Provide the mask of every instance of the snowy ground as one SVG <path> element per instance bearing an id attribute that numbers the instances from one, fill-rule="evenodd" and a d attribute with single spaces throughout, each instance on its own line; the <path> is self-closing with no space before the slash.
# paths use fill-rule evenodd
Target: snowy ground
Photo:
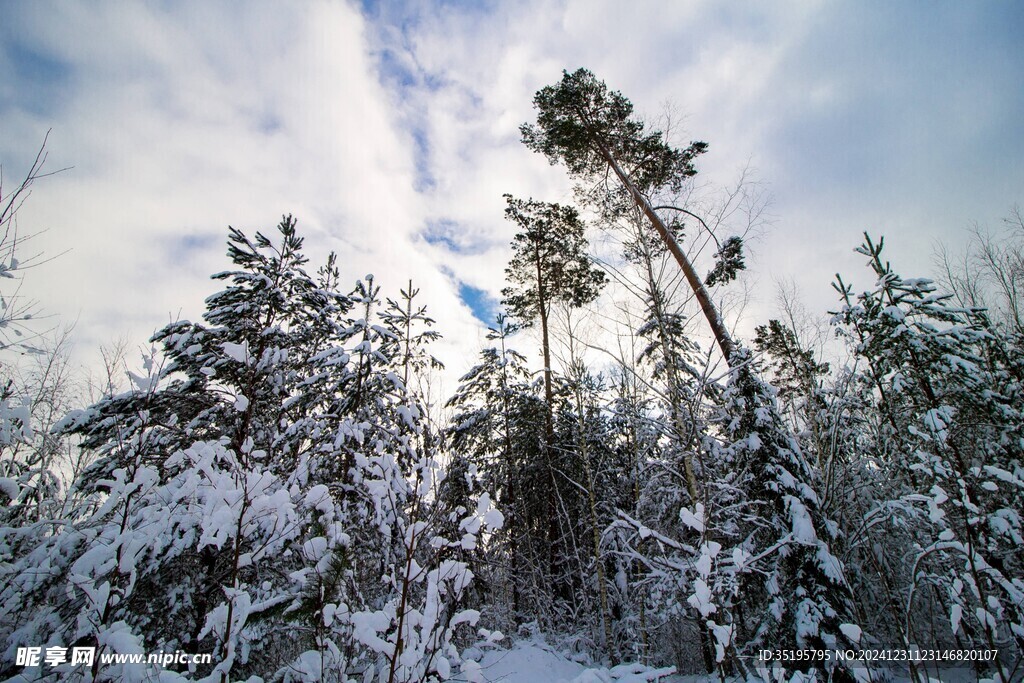
<path id="1" fill-rule="evenodd" d="M 611 668 L 589 666 L 573 661 L 558 653 L 542 642 L 534 641 L 524 641 L 507 650 L 495 649 L 487 652 L 479 659 L 483 679 L 489 683 L 644 683 L 652 681 L 679 683 L 701 683 L 704 678 L 674 676 L 671 668 L 653 669 L 637 664 L 625 664 Z"/>
<path id="2" fill-rule="evenodd" d="M 671 668 L 654 669 L 635 664 L 625 664 L 611 668 L 588 666 L 571 660 L 565 654 L 559 653 L 541 640 L 520 641 L 510 649 L 494 649 L 482 654 L 478 661 L 481 666 L 482 680 L 490 683 L 721 683 L 717 676 L 676 675 Z M 978 680 L 971 670 L 945 670 L 939 674 L 941 678 L 931 678 L 937 683 L 972 683 Z M 899 676 L 889 679 L 892 683 L 907 683 L 908 679 Z"/>

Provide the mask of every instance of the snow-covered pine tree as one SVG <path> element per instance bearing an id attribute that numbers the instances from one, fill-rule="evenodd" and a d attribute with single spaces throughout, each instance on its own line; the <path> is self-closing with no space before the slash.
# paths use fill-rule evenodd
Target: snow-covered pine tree
<path id="1" fill-rule="evenodd" d="M 722 432 L 717 438 L 709 433 L 707 448 L 715 470 L 715 491 L 702 511 L 682 510 L 682 523 L 704 531 L 695 568 L 694 591 L 688 601 L 705 617 L 715 643 L 717 662 L 726 662 L 731 653 L 742 655 L 761 647 L 819 650 L 857 645 L 861 633 L 844 567 L 831 549 L 836 540 L 836 524 L 823 515 L 814 487 L 815 473 L 779 416 L 774 389 L 758 377 L 749 350 L 738 346 L 733 353 L 737 360 L 724 393 L 721 411 L 715 420 Z M 794 667 L 804 671 L 818 670 L 843 680 L 865 675 L 865 671 L 836 661 L 795 663 Z M 730 662 L 743 672 L 749 666 L 736 656 Z"/>
<path id="2" fill-rule="evenodd" d="M 412 329 L 430 320 L 412 303 L 413 291 L 402 292 L 409 306 L 394 305 L 381 317 L 373 278 L 360 282 L 352 296 L 337 294 L 338 269 L 332 257 L 316 278 L 307 275 L 293 218 L 283 219 L 277 240 L 230 231 L 229 254 L 237 269 L 213 276 L 230 284 L 208 299 L 204 323 L 175 322 L 154 335 L 163 353 L 149 352 L 131 390 L 66 417 L 61 432 L 78 435 L 98 457 L 75 483 L 83 501 L 11 569 L 0 595 L 6 649 L 28 644 L 95 645 L 100 653 L 186 650 L 213 654 L 213 668 L 161 673 L 162 680 L 181 675 L 213 681 L 256 675 L 264 679 L 343 680 L 366 674 L 393 681 L 443 679 L 460 659 L 451 639 L 457 626 L 476 618 L 454 608 L 472 577 L 465 563 L 440 556 L 448 548 L 473 549 L 481 532 L 500 526 L 501 518 L 483 492 L 451 511 L 437 506 L 432 486 L 443 478 L 424 404 L 407 385 L 426 357 L 421 347 L 435 335 Z M 118 664 L 105 669 L 102 675 L 137 681 L 154 674 L 149 664 Z M 443 539 L 431 530 L 438 516 L 456 516 L 461 539 Z M 40 673 L 54 677 L 98 675 L 99 656 L 90 672 L 64 665 Z"/>
<path id="3" fill-rule="evenodd" d="M 811 350 L 803 347 L 795 331 L 777 319 L 771 319 L 768 324 L 756 327 L 754 343 L 755 350 L 769 356 L 772 384 L 777 392 L 777 400 L 784 415 L 789 416 L 793 430 L 797 436 L 805 453 L 812 457 L 819 471 L 828 459 L 829 451 L 822 412 L 827 410 L 820 379 L 829 372 L 829 364 L 818 361 Z"/>
<path id="4" fill-rule="evenodd" d="M 631 496 L 630 484 L 620 474 L 629 469 L 631 462 L 617 459 L 623 454 L 614 448 L 614 436 L 610 429 L 609 416 L 605 403 L 606 385 L 602 376 L 592 374 L 581 358 L 576 357 L 569 363 L 562 381 L 564 398 L 560 403 L 556 419 L 558 449 L 557 470 L 560 478 L 569 485 L 561 493 L 559 505 L 563 520 L 563 533 L 570 541 L 565 547 L 574 549 L 565 563 L 573 575 L 574 588 L 572 604 L 576 629 L 587 625 L 590 633 L 582 632 L 594 645 L 592 650 L 602 658 L 617 664 L 620 649 L 616 639 L 610 581 L 611 556 L 603 539 L 605 529 L 615 520 L 615 510 L 627 506 Z"/>
<path id="5" fill-rule="evenodd" d="M 641 470 L 645 474 L 636 484 L 639 496 L 633 512 L 621 516 L 616 537 L 637 564 L 644 593 L 659 598 L 644 607 L 644 620 L 660 626 L 647 635 L 654 637 L 660 650 L 679 663 L 701 657 L 708 672 L 714 671 L 714 655 L 702 619 L 695 609 L 688 612 L 692 619 L 682 619 L 683 611 L 679 607 L 690 593 L 689 573 L 678 569 L 697 560 L 695 545 L 700 535 L 691 528 L 679 523 L 679 509 L 704 506 L 708 475 L 705 470 L 702 437 L 709 429 L 707 420 L 711 400 L 721 389 L 705 377 L 708 358 L 701 358 L 699 347 L 691 340 L 681 305 L 669 292 L 677 291 L 680 277 L 675 267 L 664 268 L 671 258 L 662 239 L 648 230 L 639 211 L 627 212 L 618 223 L 625 233 L 623 255 L 633 267 L 644 310 L 635 336 L 640 345 L 636 355 L 636 367 L 630 371 L 634 381 L 642 381 L 651 395 L 645 429 L 655 433 L 658 444 Z M 646 564 L 659 555 L 664 559 L 664 549 L 671 549 L 672 559 L 669 564 Z M 684 226 L 673 222 L 672 231 L 678 238 Z"/>
<path id="6" fill-rule="evenodd" d="M 902 566 L 897 557 L 884 558 L 906 584 L 899 589 L 906 595 L 901 636 L 906 643 L 937 639 L 951 645 L 1001 651 L 993 670 L 999 680 L 1010 680 L 1024 653 L 1024 593 L 1018 547 L 1024 536 L 1021 519 L 1024 496 L 1024 471 L 1021 467 L 1022 404 L 1020 363 L 1014 341 L 990 323 L 984 310 L 956 306 L 927 279 L 902 279 L 882 257 L 883 241 L 875 243 L 867 236 L 857 251 L 865 256 L 877 280 L 873 289 L 856 296 L 840 279 L 836 287 L 845 302 L 836 319 L 852 340 L 854 352 L 863 360 L 865 381 L 875 410 L 876 461 L 899 486 L 871 512 L 875 537 L 891 524 L 911 527 L 916 548 L 909 566 Z M 925 636 L 922 627 L 946 622 L 949 635 L 932 629 Z"/>
<path id="7" fill-rule="evenodd" d="M 429 417 L 425 396 L 412 387 L 423 371 L 441 366 L 427 351 L 426 345 L 439 335 L 428 328 L 434 323 L 414 301 L 417 291 L 410 286 L 402 292 L 401 303 L 389 300 L 380 332 L 381 349 L 373 349 L 370 335 L 364 343 L 363 353 L 383 363 L 378 371 L 391 386 L 389 412 L 377 415 L 373 429 L 363 435 L 354 455 L 363 497 L 370 502 L 369 528 L 377 530 L 381 540 L 371 546 L 368 560 L 380 562 L 379 587 L 361 593 L 361 610 L 350 606 L 347 614 L 334 614 L 350 627 L 352 637 L 363 649 L 354 661 L 360 662 L 364 679 L 390 683 L 447 680 L 458 666 L 467 679 L 477 680 L 480 672 L 474 661 L 464 661 L 454 640 L 459 625 L 477 623 L 480 611 L 458 607 L 474 576 L 465 555 L 478 550 L 480 534 L 500 530 L 504 518 L 491 504 L 490 495 L 484 491 L 454 501 L 437 494 L 446 474 L 439 461 L 439 437 Z M 479 487 L 473 479 L 467 482 L 469 491 Z"/>
<path id="8" fill-rule="evenodd" d="M 658 518 L 656 500 L 670 496 L 675 481 L 675 501 L 686 495 L 683 472 L 663 479 L 660 488 L 653 482 L 648 484 L 655 493 L 648 513 L 640 518 L 624 515 L 616 527 L 633 531 L 626 539 L 630 556 L 645 569 L 640 573 L 646 589 L 659 598 L 647 611 L 651 617 L 677 621 L 686 612 L 683 601 L 698 615 L 698 628 L 707 629 L 700 643 L 722 675 L 765 676 L 751 659 L 759 648 L 819 649 L 849 646 L 858 642 L 860 631 L 842 563 L 835 557 L 836 525 L 822 514 L 815 489 L 816 475 L 780 418 L 773 389 L 758 378 L 748 350 L 737 345 L 733 353 L 745 362 L 733 370 L 707 429 L 699 434 L 705 493 L 693 506 L 673 506 L 674 525 Z M 796 665 L 801 671 L 849 680 L 866 672 L 829 662 L 804 662 Z"/>
<path id="9" fill-rule="evenodd" d="M 637 358 L 638 363 L 649 370 L 649 383 L 656 388 L 650 427 L 656 431 L 660 446 L 648 466 L 647 476 L 641 483 L 643 490 L 641 516 L 627 521 L 635 528 L 631 549 L 647 556 L 660 545 L 674 556 L 671 564 L 649 567 L 645 581 L 649 584 L 648 591 L 660 595 L 660 604 L 652 604 L 647 613 L 663 624 L 658 642 L 677 653 L 677 658 L 684 656 L 676 642 L 683 633 L 692 642 L 694 625 L 682 622 L 679 606 L 692 591 L 690 572 L 677 571 L 681 565 L 691 565 L 697 558 L 696 546 L 701 535 L 697 530 L 679 522 L 679 510 L 684 509 L 703 510 L 715 493 L 705 461 L 703 436 L 708 432 L 709 393 L 712 397 L 721 389 L 708 381 L 699 367 L 698 347 L 687 337 L 684 316 L 672 307 L 654 275 L 649 256 L 641 261 L 646 275 L 646 319 L 637 332 L 643 343 Z M 707 673 L 714 669 L 713 653 L 700 615 L 694 610 L 687 615 L 696 619 L 696 642 Z M 658 538 L 645 535 L 656 528 Z"/>
<path id="10" fill-rule="evenodd" d="M 88 497 L 68 528 L 48 539 L 37 549 L 48 570 L 18 589 L 22 599 L 36 600 L 33 621 L 13 635 L 24 639 L 34 627 L 36 640 L 95 644 L 101 651 L 184 650 L 213 653 L 216 663 L 209 676 L 225 680 L 231 672 L 255 671 L 267 662 L 249 661 L 249 645 L 255 638 L 272 640 L 276 626 L 264 616 L 289 598 L 289 568 L 299 568 L 289 548 L 300 541 L 303 517 L 316 503 L 305 498 L 297 465 L 311 442 L 287 431 L 296 416 L 288 412 L 304 374 L 306 353 L 327 342 L 329 327 L 312 333 L 309 325 L 346 301 L 324 292 L 305 272 L 294 220 L 287 216 L 279 226 L 279 244 L 258 233 L 254 242 L 232 229 L 228 252 L 238 269 L 213 276 L 230 282 L 227 289 L 207 299 L 206 324 L 175 322 L 153 336 L 162 349 L 162 360 L 153 352 L 145 359 L 146 375 L 133 375 L 134 389 L 67 417 L 62 430 L 82 436 L 84 447 L 96 449 L 98 457 L 75 484 Z M 126 665 L 116 676 L 145 676 L 142 666 Z M 51 618 L 46 604 L 63 605 Z M 72 601 L 52 599 L 66 592 Z"/>
<path id="11" fill-rule="evenodd" d="M 493 537 L 487 547 L 487 583 L 490 587 L 489 603 L 495 607 L 492 617 L 499 628 L 509 630 L 531 621 L 546 629 L 552 625 L 550 590 L 543 540 L 548 532 L 549 521 L 543 512 L 551 478 L 542 458 L 541 445 L 545 436 L 546 405 L 532 385 L 525 358 L 509 346 L 509 337 L 518 329 L 500 314 L 486 336 L 493 345 L 481 351 L 481 361 L 461 378 L 459 387 L 447 404 L 454 412 L 445 435 L 450 456 L 466 474 L 478 476 L 482 488 L 494 492 L 505 518 L 504 528 Z"/>

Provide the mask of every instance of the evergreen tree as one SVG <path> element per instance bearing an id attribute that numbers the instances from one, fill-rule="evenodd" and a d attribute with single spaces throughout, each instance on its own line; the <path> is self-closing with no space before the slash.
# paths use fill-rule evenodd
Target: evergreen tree
<path id="1" fill-rule="evenodd" d="M 802 348 L 794 330 L 774 318 L 766 325 L 756 327 L 754 347 L 771 358 L 770 366 L 778 400 L 784 408 L 784 412 L 792 417 L 794 430 L 801 435 L 805 429 L 809 431 L 811 438 L 802 440 L 801 444 L 805 451 L 814 454 L 819 471 L 826 466 L 829 452 L 824 421 L 827 408 L 821 385 L 821 378 L 829 372 L 829 364 L 816 361 L 812 350 Z"/>
<path id="2" fill-rule="evenodd" d="M 595 300 L 606 280 L 603 272 L 592 264 L 586 253 L 585 227 L 574 207 L 517 199 L 505 194 L 507 202 L 506 218 L 515 223 L 520 230 L 513 239 L 513 257 L 505 271 L 511 285 L 503 291 L 505 306 L 522 327 L 529 327 L 539 321 L 541 329 L 545 399 L 550 407 L 553 403 L 550 321 L 552 307 L 557 303 L 563 302 L 573 307 L 580 307 Z"/>
<path id="3" fill-rule="evenodd" d="M 218 682 L 243 676 L 347 680 L 354 675 L 382 675 L 389 682 L 445 678 L 461 660 L 452 640 L 456 627 L 477 617 L 455 607 L 473 577 L 465 563 L 438 556 L 446 546 L 474 550 L 477 534 L 502 522 L 483 492 L 450 511 L 434 504 L 433 486 L 444 477 L 423 404 L 405 385 L 429 357 L 422 348 L 435 335 L 414 329 L 431 321 L 412 301 L 414 289 L 402 293 L 407 305 L 392 304 L 383 318 L 375 310 L 377 289 L 370 278 L 349 297 L 333 291 L 339 277 L 333 256 L 315 279 L 307 274 L 293 218 L 281 221 L 278 240 L 230 231 L 229 254 L 237 269 L 213 276 L 230 284 L 208 299 L 204 323 L 175 322 L 153 336 L 163 354 L 149 353 L 132 389 L 65 418 L 61 432 L 79 435 L 98 458 L 74 483 L 84 502 L 14 566 L 0 595 L 5 644 L 93 645 L 99 649 L 90 673 L 68 664 L 45 670 L 47 676 L 99 675 L 100 654 L 183 650 L 213 655 L 213 667 L 176 673 Z M 128 680 L 146 680 L 153 665 L 126 663 L 104 668 L 103 675 Z M 456 516 L 462 538 L 447 540 L 435 534 L 436 518 Z M 367 316 L 356 320 L 345 318 L 351 309 Z"/>
<path id="4" fill-rule="evenodd" d="M 739 347 L 736 352 L 745 362 L 735 370 L 723 395 L 723 406 L 717 420 L 722 430 L 721 438 L 712 440 L 708 447 L 717 467 L 717 493 L 700 515 L 683 511 L 683 523 L 705 530 L 696 567 L 698 575 L 690 602 L 706 619 L 716 643 L 717 660 L 722 663 L 732 647 L 741 652 L 764 646 L 797 649 L 828 649 L 858 644 L 860 632 L 844 567 L 831 548 L 837 541 L 835 524 L 821 513 L 819 499 L 814 489 L 815 473 L 778 415 L 774 389 L 756 376 L 748 350 Z M 841 662 L 795 663 L 798 669 L 811 670 L 820 666 L 839 678 L 848 679 L 860 672 Z M 742 671 L 745 665 L 734 659 L 733 663 Z"/>
<path id="5" fill-rule="evenodd" d="M 541 448 L 545 438 L 545 404 L 531 385 L 525 357 L 509 347 L 509 337 L 518 329 L 500 314 L 495 325 L 488 330 L 487 340 L 497 345 L 483 349 L 480 363 L 464 375 L 456 392 L 447 405 L 455 411 L 446 435 L 451 456 L 467 474 L 477 473 L 484 490 L 494 491 L 505 518 L 504 528 L 490 543 L 488 584 L 491 588 L 491 601 L 506 605 L 507 615 L 495 614 L 502 628 L 513 628 L 524 622 L 535 621 L 546 627 L 552 624 L 549 576 L 544 564 L 545 552 L 542 541 L 548 532 L 549 524 L 545 506 L 550 484 L 550 474 L 543 462 Z"/>
<path id="6" fill-rule="evenodd" d="M 555 396 L 551 352 L 550 323 L 552 308 L 558 302 L 577 308 L 596 299 L 605 281 L 604 273 L 592 264 L 587 256 L 583 222 L 574 208 L 528 200 L 518 200 L 507 194 L 506 218 L 514 222 L 520 230 L 513 239 L 513 256 L 506 271 L 511 286 L 503 290 L 504 303 L 513 317 L 526 327 L 540 321 L 545 405 L 545 432 L 542 444 L 542 458 L 550 479 L 542 514 L 548 519 L 548 531 L 546 536 L 548 569 L 552 577 L 556 576 L 561 553 L 566 549 L 560 540 L 558 500 L 565 485 L 557 475 L 557 454 L 553 448 L 555 438 L 554 411 Z M 559 598 L 568 600 L 571 590 L 566 580 L 558 580 L 556 589 Z"/>
<path id="7" fill-rule="evenodd" d="M 981 309 L 953 306 L 949 294 L 940 294 L 929 279 L 902 279 L 882 257 L 883 242 L 866 238 L 860 249 L 878 281 L 873 289 L 856 296 L 840 278 L 836 286 L 845 302 L 837 317 L 865 364 L 864 383 L 873 404 L 875 442 L 869 446 L 877 462 L 897 485 L 888 487 L 889 497 L 878 500 L 871 516 L 910 527 L 915 550 L 911 564 L 895 576 L 907 582 L 900 636 L 905 643 L 920 640 L 918 623 L 949 622 L 948 643 L 1002 651 L 994 669 L 1000 680 L 1008 680 L 1021 659 L 1024 632 L 1018 542 L 1021 537 L 1021 401 L 1019 356 Z M 890 566 L 901 567 L 898 558 L 885 558 Z"/>
<path id="8" fill-rule="evenodd" d="M 613 617 L 607 567 L 609 560 L 602 538 L 606 527 L 614 520 L 614 511 L 627 496 L 620 495 L 616 474 L 622 465 L 616 459 L 612 444 L 613 438 L 603 404 L 605 388 L 602 377 L 592 375 L 581 359 L 577 358 L 571 363 L 565 378 L 566 398 L 559 413 L 559 474 L 573 485 L 563 493 L 561 505 L 569 508 L 566 519 L 572 547 L 579 548 L 577 552 L 578 578 L 592 577 L 573 592 L 589 597 L 587 612 L 592 615 L 594 638 L 599 650 L 614 663 L 618 660 L 618 649 L 613 633 Z"/>

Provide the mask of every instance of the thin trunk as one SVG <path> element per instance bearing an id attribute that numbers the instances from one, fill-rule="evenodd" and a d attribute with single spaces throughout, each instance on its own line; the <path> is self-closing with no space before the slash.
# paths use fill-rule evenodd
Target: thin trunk
<path id="1" fill-rule="evenodd" d="M 587 479 L 587 488 L 589 512 L 591 518 L 592 536 L 592 548 L 600 605 L 601 617 L 604 634 L 606 650 L 613 664 L 618 662 L 612 638 L 611 624 L 608 607 L 608 601 L 603 564 L 600 552 L 600 533 L 596 505 L 595 482 L 589 456 L 589 450 L 587 446 L 583 408 L 583 402 L 580 388 L 577 386 L 576 395 L 580 453 Z"/>
<path id="2" fill-rule="evenodd" d="M 560 597 L 568 597 L 568 592 L 556 579 L 559 531 L 556 498 L 558 483 L 552 456 L 552 444 L 554 440 L 553 413 L 553 392 L 548 317 L 548 305 L 540 255 L 538 245 L 534 244 L 537 275 L 538 308 L 541 325 L 542 349 L 544 364 L 543 374 L 545 395 L 545 433 L 542 445 L 542 452 L 551 480 L 551 486 L 546 495 L 546 513 L 548 517 L 548 556 L 549 574 L 553 584 L 560 592 Z"/>
<path id="3" fill-rule="evenodd" d="M 398 614 L 395 649 L 389 663 L 388 683 L 394 683 L 397 663 L 402 654 L 405 642 L 403 637 L 410 586 L 413 581 L 412 572 L 416 540 L 416 526 L 418 518 L 420 499 L 418 495 L 414 500 L 410 516 L 411 533 L 408 544 L 403 544 L 407 553 L 405 573 L 403 579 Z M 418 491 L 420 481 L 418 472 L 416 483 L 416 490 Z"/>
<path id="4" fill-rule="evenodd" d="M 544 286 L 540 255 L 536 254 L 536 265 L 538 284 L 537 292 L 538 296 L 538 308 L 541 325 L 542 349 L 544 364 L 543 372 L 546 408 L 545 413 L 545 448 L 547 449 L 553 440 L 553 392 L 551 370 L 551 361 L 548 318 L 548 303 Z"/>
<path id="5" fill-rule="evenodd" d="M 244 515 L 247 510 L 247 499 L 243 504 L 236 526 L 236 536 L 233 553 L 233 559 L 231 579 L 232 591 L 232 596 L 228 603 L 225 626 L 225 634 L 222 642 L 221 661 L 227 660 L 228 656 L 233 654 L 230 642 L 232 635 L 232 623 L 234 608 L 234 598 L 239 587 L 238 573 L 241 554 L 242 523 Z M 221 683 L 227 683 L 228 671 L 221 671 Z"/>
<path id="6" fill-rule="evenodd" d="M 505 506 L 510 513 L 506 528 L 509 540 L 509 564 L 513 577 L 519 577 L 519 550 L 516 524 L 519 518 L 516 507 L 521 499 L 517 491 L 518 477 L 511 471 L 513 456 L 510 413 L 511 413 L 507 364 L 507 354 L 504 322 L 499 318 L 502 333 L 501 340 L 501 386 L 503 429 L 503 458 L 502 467 L 507 468 L 508 478 L 503 487 L 506 492 Z M 506 588 L 511 584 L 512 596 L 511 600 L 513 616 L 512 622 L 514 624 L 520 610 L 520 588 L 518 580 L 510 580 L 505 576 Z"/>
<path id="7" fill-rule="evenodd" d="M 632 473 L 633 513 L 635 519 L 640 519 L 641 499 L 641 492 L 640 483 L 642 471 L 640 459 L 640 451 L 634 425 L 631 418 L 627 432 L 627 452 L 634 454 Z M 646 596 L 642 583 L 639 587 L 639 604 L 640 660 L 646 666 L 649 662 L 649 643 L 646 614 Z M 643 571 L 643 565 L 638 565 L 641 571 Z"/>

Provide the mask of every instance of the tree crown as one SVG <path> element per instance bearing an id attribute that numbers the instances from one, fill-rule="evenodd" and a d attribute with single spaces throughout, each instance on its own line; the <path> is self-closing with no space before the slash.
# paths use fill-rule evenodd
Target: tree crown
<path id="1" fill-rule="evenodd" d="M 604 173 L 608 166 L 610 157 L 628 168 L 633 180 L 642 191 L 665 188 L 677 192 L 685 179 L 696 174 L 692 160 L 708 148 L 705 142 L 693 142 L 685 149 L 677 149 L 666 143 L 662 131 L 648 131 L 644 123 L 633 117 L 633 104 L 618 91 L 612 91 L 589 70 L 581 68 L 574 72 L 563 71 L 563 78 L 558 84 L 544 87 L 534 96 L 534 105 L 538 112 L 536 125 L 524 124 L 520 127 L 523 142 L 531 149 L 544 154 L 552 164 L 563 162 L 571 175 L 581 180 Z"/>
<path id="2" fill-rule="evenodd" d="M 552 203 L 524 200 L 505 195 L 507 202 L 506 217 L 522 229 L 513 239 L 513 257 L 506 270 L 509 281 L 513 284 L 503 290 L 505 307 L 524 325 L 528 325 L 555 301 L 565 302 L 576 308 L 596 299 L 606 281 L 605 273 L 592 264 L 586 252 L 585 226 L 575 208 Z"/>

